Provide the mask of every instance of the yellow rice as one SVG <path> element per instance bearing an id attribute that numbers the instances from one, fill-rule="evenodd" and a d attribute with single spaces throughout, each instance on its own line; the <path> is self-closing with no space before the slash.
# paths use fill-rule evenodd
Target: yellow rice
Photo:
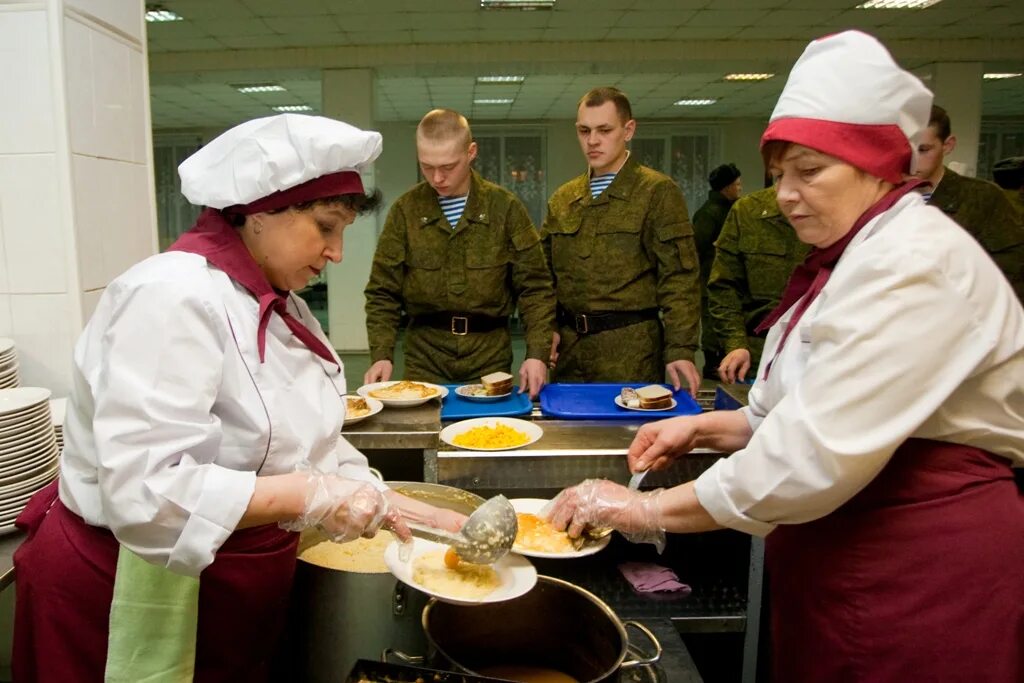
<path id="1" fill-rule="evenodd" d="M 529 437 L 522 432 L 506 425 L 499 423 L 493 426 L 481 426 L 472 428 L 461 434 L 454 436 L 453 441 L 455 445 L 472 448 L 491 449 L 502 449 L 515 447 L 525 444 L 529 441 Z"/>

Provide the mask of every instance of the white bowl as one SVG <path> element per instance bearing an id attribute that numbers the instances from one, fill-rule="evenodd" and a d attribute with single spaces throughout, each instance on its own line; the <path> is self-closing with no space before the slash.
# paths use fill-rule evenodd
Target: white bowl
<path id="1" fill-rule="evenodd" d="M 439 436 L 442 441 L 454 447 L 467 450 L 482 451 L 501 451 L 512 450 L 525 447 L 539 440 L 543 434 L 543 429 L 535 423 L 520 419 L 503 417 L 481 417 L 463 420 L 453 423 L 442 429 Z M 528 442 L 508 448 L 483 448 L 463 446 L 453 442 L 455 437 L 477 427 L 484 426 L 492 427 L 502 424 L 527 434 Z"/>
<path id="2" fill-rule="evenodd" d="M 442 399 L 449 394 L 446 387 L 426 382 L 417 382 L 415 383 L 434 388 L 437 392 L 431 396 L 412 399 L 395 399 L 379 398 L 371 396 L 371 392 L 397 384 L 399 381 L 389 381 L 385 382 L 377 382 L 361 386 L 357 390 L 357 394 L 366 398 L 373 398 L 380 401 L 385 407 L 392 408 L 401 408 L 418 406 L 435 399 Z"/>

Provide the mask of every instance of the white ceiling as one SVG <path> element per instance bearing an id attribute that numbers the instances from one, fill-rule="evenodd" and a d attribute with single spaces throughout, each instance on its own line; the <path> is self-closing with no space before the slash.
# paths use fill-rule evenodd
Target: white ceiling
<path id="1" fill-rule="evenodd" d="M 376 73 L 375 115 L 378 121 L 417 120 L 429 107 L 454 107 L 474 119 L 527 120 L 571 117 L 579 94 L 596 85 L 617 85 L 630 95 L 636 115 L 643 118 L 706 118 L 767 117 L 783 85 L 788 68 L 808 40 L 843 28 L 864 28 L 887 42 L 904 65 L 915 70 L 941 60 L 982 61 L 986 70 L 1024 71 L 1024 3 L 1019 0 L 946 0 L 928 9 L 913 11 L 855 10 L 858 0 L 559 0 L 553 11 L 482 11 L 477 0 L 163 0 L 159 5 L 183 16 L 184 21 L 147 24 L 154 128 L 220 128 L 269 113 L 276 104 L 305 104 L 320 109 L 320 67 L 370 66 Z M 984 116 L 1024 116 L 1024 78 L 983 84 Z M 721 80 L 730 71 L 776 72 L 776 78 L 759 83 L 732 83 Z M 232 84 L 270 81 L 288 88 L 284 93 L 240 94 Z M 477 85 L 475 76 L 511 73 L 527 76 L 522 84 Z M 693 97 L 719 99 L 710 107 L 676 107 L 673 101 Z M 473 105 L 474 98 L 514 98 L 512 105 Z"/>

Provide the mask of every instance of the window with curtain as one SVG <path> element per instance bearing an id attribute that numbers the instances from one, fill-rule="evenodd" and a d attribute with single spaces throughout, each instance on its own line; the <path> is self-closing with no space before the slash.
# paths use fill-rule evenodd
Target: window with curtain
<path id="1" fill-rule="evenodd" d="M 181 194 L 180 181 L 177 171 L 178 165 L 199 148 L 202 144 L 202 139 L 196 136 L 165 136 L 154 138 L 154 174 L 157 211 L 159 247 L 161 251 L 166 250 L 180 235 L 191 227 L 202 209 L 189 203 Z"/>
<path id="2" fill-rule="evenodd" d="M 979 140 L 977 172 L 977 177 L 988 180 L 992 180 L 992 167 L 997 161 L 1014 156 L 1024 156 L 1024 121 L 987 122 L 983 121 Z"/>
<path id="3" fill-rule="evenodd" d="M 521 131 L 500 131 L 483 129 L 474 136 L 478 146 L 478 155 L 474 166 L 483 177 L 515 193 L 523 203 L 535 225 L 539 227 L 543 220 L 547 199 L 545 164 L 546 153 L 545 138 L 542 132 Z"/>
<path id="4" fill-rule="evenodd" d="M 683 191 L 690 215 L 706 201 L 708 188 L 707 179 L 711 169 L 719 163 L 720 149 L 719 133 L 716 129 L 709 127 L 681 126 L 667 126 L 654 129 L 645 126 L 644 134 L 633 139 L 630 144 L 631 153 L 639 163 L 662 172 L 673 178 Z"/>

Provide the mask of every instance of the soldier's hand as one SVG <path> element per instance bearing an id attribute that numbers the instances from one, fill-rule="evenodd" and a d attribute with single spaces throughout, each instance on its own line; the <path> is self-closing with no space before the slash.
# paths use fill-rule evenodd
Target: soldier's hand
<path id="1" fill-rule="evenodd" d="M 524 393 L 524 391 L 529 391 L 529 398 L 535 399 L 546 382 L 547 374 L 547 369 L 543 361 L 538 359 L 526 359 L 521 366 L 519 372 L 520 385 L 519 394 Z"/>
<path id="2" fill-rule="evenodd" d="M 732 351 L 725 356 L 718 369 L 719 375 L 723 382 L 732 383 L 745 380 L 746 375 L 751 367 L 751 356 L 749 350 L 741 348 Z"/>
<path id="3" fill-rule="evenodd" d="M 693 362 L 684 360 L 679 360 L 666 364 L 666 372 L 676 391 L 680 390 L 682 386 L 682 380 L 685 378 L 689 388 L 689 392 L 695 399 L 701 380 L 701 376 Z"/>
<path id="4" fill-rule="evenodd" d="M 364 376 L 364 384 L 368 384 L 378 382 L 389 381 L 393 371 L 393 365 L 391 361 L 384 359 L 376 362 L 368 369 Z"/>
<path id="5" fill-rule="evenodd" d="M 556 366 L 559 355 L 558 348 L 560 344 L 560 336 L 557 331 L 552 333 L 552 343 L 549 360 L 549 367 L 553 368 Z"/>

